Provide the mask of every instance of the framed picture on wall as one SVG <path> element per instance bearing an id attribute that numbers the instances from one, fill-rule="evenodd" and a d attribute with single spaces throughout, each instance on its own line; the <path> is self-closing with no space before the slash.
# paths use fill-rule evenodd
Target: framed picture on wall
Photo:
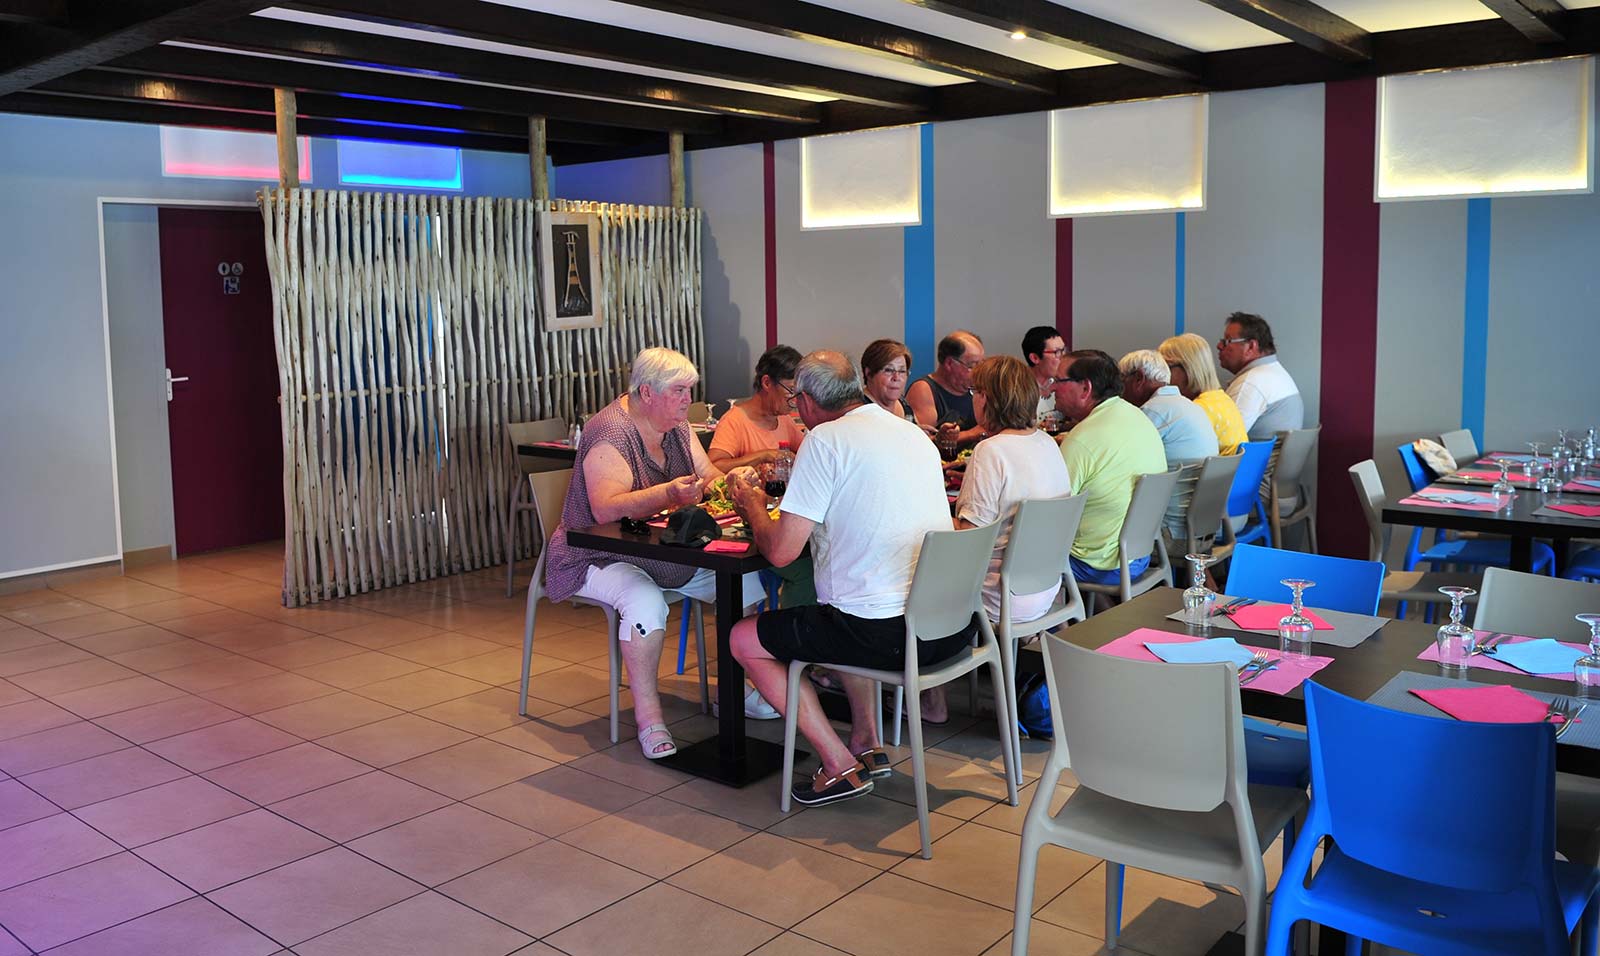
<path id="1" fill-rule="evenodd" d="M 600 224 L 598 215 L 591 213 L 547 212 L 545 216 L 544 241 L 541 247 L 543 296 L 547 327 L 549 331 L 600 327 L 604 322 L 599 248 Z"/>

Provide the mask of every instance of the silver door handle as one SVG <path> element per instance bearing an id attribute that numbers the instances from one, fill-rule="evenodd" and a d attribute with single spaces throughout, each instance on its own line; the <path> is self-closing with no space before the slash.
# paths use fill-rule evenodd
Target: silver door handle
<path id="1" fill-rule="evenodd" d="M 166 399 L 169 403 L 174 399 L 173 384 L 177 382 L 185 382 L 191 379 L 187 376 L 176 377 L 172 375 L 170 368 L 165 369 L 166 389 Z"/>

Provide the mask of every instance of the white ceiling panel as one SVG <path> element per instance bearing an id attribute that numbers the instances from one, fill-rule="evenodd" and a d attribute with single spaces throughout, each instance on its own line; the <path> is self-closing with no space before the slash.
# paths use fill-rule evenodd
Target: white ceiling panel
<path id="1" fill-rule="evenodd" d="M 816 4 L 886 22 L 911 30 L 934 35 L 1054 70 L 1104 65 L 1110 61 L 1098 57 L 1065 49 L 1046 42 L 1029 39 L 1012 40 L 1008 32 L 960 18 L 940 13 L 899 0 L 807 0 Z"/>
<path id="2" fill-rule="evenodd" d="M 1286 42 L 1283 37 L 1196 0 L 1052 0 L 1060 5 L 1132 28 L 1202 52 L 1267 45 Z"/>
<path id="3" fill-rule="evenodd" d="M 1322 6 L 1368 31 L 1375 32 L 1433 26 L 1453 23 L 1492 19 L 1497 15 L 1477 0 L 1407 0 L 1400 2 L 1393 0 L 1320 0 Z"/>

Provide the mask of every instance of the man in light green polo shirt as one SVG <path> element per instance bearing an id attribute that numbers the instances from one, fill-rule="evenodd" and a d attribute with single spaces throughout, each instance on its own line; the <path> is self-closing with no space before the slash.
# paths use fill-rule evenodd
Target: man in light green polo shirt
<path id="1" fill-rule="evenodd" d="M 1085 353 L 1074 359 L 1054 387 L 1057 408 L 1079 422 L 1060 444 L 1074 494 L 1087 493 L 1085 507 L 1069 560 L 1076 580 L 1115 585 L 1119 580 L 1118 540 L 1138 475 L 1168 471 L 1161 435 L 1141 409 L 1121 399 L 1122 379 L 1117 365 L 1105 354 Z M 1130 574 L 1136 576 L 1148 565 L 1148 554 L 1130 561 Z"/>

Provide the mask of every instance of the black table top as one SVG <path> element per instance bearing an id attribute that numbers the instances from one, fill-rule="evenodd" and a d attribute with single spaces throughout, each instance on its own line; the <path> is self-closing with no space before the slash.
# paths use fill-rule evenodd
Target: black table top
<path id="1" fill-rule="evenodd" d="M 535 457 L 573 461 L 576 457 L 576 449 L 564 442 L 557 444 L 517 444 L 516 449 L 517 454 Z M 698 427 L 692 427 L 703 448 L 709 449 L 715 430 Z"/>
<path id="2" fill-rule="evenodd" d="M 1493 512 L 1393 503 L 1386 504 L 1381 517 L 1384 522 L 1393 524 L 1484 532 L 1494 534 L 1561 539 L 1575 537 L 1600 536 L 1600 523 L 1577 516 L 1555 517 L 1532 514 L 1535 510 L 1555 502 L 1555 496 L 1534 490 L 1518 490 L 1510 510 Z M 1428 489 L 1440 493 L 1446 493 L 1461 486 L 1448 483 L 1434 483 Z M 1594 499 L 1575 498 L 1565 494 L 1562 501 L 1588 503 Z"/>
<path id="3" fill-rule="evenodd" d="M 1401 670 L 1438 675 L 1439 665 L 1415 659 L 1434 639 L 1437 626 L 1416 621 L 1392 620 L 1356 648 L 1342 648 L 1316 644 L 1312 653 L 1335 659 L 1312 678 L 1327 688 L 1366 701 Z M 1062 633 L 1067 641 L 1094 650 L 1140 627 L 1179 633 L 1191 633 L 1186 626 L 1165 616 L 1182 608 L 1180 589 L 1159 588 L 1067 628 Z M 1303 688 L 1282 696 L 1245 687 L 1240 690 L 1244 713 L 1267 719 L 1306 723 Z M 1572 682 L 1472 668 L 1467 677 L 1474 682 L 1503 684 L 1550 693 L 1572 694 Z M 1600 778 L 1600 751 L 1557 742 L 1558 770 Z M 1209 629 L 1208 636 L 1230 636 L 1242 644 L 1276 649 L 1277 635 L 1237 629 L 1216 623 Z"/>
<path id="4" fill-rule="evenodd" d="M 567 529 L 566 540 L 572 546 L 628 556 L 669 562 L 697 568 L 705 568 L 716 572 L 743 573 L 765 569 L 771 566 L 752 543 L 745 553 L 713 553 L 698 549 L 662 544 L 659 539 L 663 529 L 651 527 L 647 536 L 624 533 L 617 522 L 587 528 Z"/>

